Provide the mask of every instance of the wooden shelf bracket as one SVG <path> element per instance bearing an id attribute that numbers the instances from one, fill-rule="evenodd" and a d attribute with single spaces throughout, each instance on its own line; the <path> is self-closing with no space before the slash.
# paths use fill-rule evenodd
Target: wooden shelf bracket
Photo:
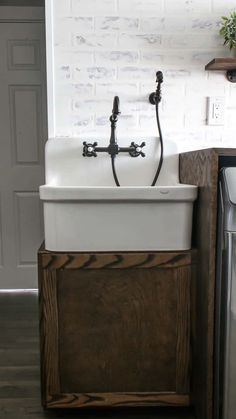
<path id="1" fill-rule="evenodd" d="M 215 58 L 206 65 L 205 68 L 208 71 L 226 71 L 226 76 L 227 80 L 233 83 L 236 83 L 236 58 Z"/>
<path id="2" fill-rule="evenodd" d="M 236 83 L 236 69 L 234 70 L 227 70 L 226 75 L 226 76 L 228 80 L 229 81 L 233 83 Z"/>

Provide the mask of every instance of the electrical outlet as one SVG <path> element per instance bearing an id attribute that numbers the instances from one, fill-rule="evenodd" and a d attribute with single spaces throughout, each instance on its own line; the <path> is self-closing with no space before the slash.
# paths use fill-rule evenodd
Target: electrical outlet
<path id="1" fill-rule="evenodd" d="M 220 96 L 215 96 L 217 97 L 208 97 L 207 100 L 207 125 L 224 125 L 225 119 L 225 98 Z"/>

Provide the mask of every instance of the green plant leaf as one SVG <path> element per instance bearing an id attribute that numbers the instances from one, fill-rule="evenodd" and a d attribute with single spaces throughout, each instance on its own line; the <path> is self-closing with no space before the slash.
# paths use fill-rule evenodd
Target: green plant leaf
<path id="1" fill-rule="evenodd" d="M 224 16 L 221 17 L 220 28 L 219 32 L 220 34 L 224 39 L 224 45 L 228 46 L 231 49 L 236 46 L 236 11 L 234 11 L 228 16 L 230 17 Z"/>

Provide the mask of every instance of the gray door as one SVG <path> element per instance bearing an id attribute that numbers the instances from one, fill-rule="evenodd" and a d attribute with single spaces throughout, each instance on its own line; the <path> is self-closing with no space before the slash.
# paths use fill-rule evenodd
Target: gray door
<path id="1" fill-rule="evenodd" d="M 37 288 L 37 249 L 43 240 L 42 215 L 38 193 L 38 186 L 44 182 L 44 166 L 43 162 L 44 144 L 47 134 L 46 111 L 45 41 L 44 36 L 44 22 L 37 21 L 31 22 L 27 20 L 20 22 L 0 22 L 0 161 L 0 289 Z"/>

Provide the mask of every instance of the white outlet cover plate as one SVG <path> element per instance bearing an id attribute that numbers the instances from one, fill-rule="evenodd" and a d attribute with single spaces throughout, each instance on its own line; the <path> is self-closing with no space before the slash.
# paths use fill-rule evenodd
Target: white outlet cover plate
<path id="1" fill-rule="evenodd" d="M 212 97 L 208 97 L 207 100 L 207 125 L 223 126 L 225 121 L 225 98 L 222 96 L 216 96 Z"/>

